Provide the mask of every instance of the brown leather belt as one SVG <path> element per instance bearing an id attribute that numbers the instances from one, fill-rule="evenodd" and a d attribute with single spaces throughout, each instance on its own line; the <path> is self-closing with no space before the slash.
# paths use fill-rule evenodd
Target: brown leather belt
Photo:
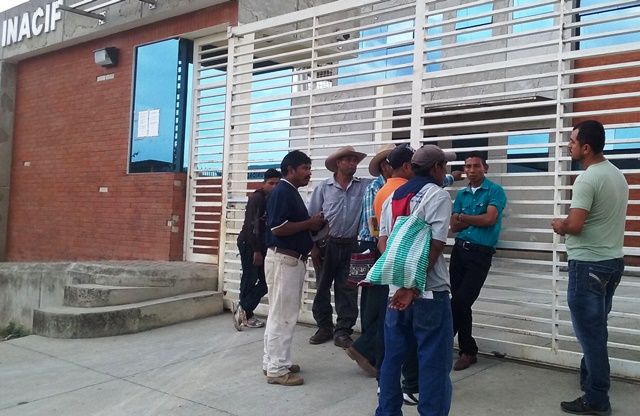
<path id="1" fill-rule="evenodd" d="M 292 257 L 293 257 L 299 260 L 306 261 L 308 257 L 308 255 L 303 255 L 297 252 L 296 251 L 278 247 L 271 247 L 268 249 L 273 250 L 274 253 L 279 254 L 286 255 Z"/>

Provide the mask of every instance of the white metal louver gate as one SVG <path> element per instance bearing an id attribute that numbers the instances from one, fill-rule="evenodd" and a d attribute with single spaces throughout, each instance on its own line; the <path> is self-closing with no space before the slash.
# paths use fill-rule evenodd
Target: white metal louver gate
<path id="1" fill-rule="evenodd" d="M 627 265 L 608 324 L 612 374 L 640 379 L 640 208 L 640 14 L 638 1 L 583 1 L 584 8 L 561 0 L 395 1 L 348 0 L 338 1 L 231 29 L 224 157 L 220 262 L 228 298 L 236 299 L 240 272 L 235 243 L 242 221 L 247 192 L 259 184 L 258 173 L 279 163 L 286 152 L 297 148 L 309 154 L 313 162 L 313 181 L 301 192 L 306 199 L 315 185 L 330 174 L 324 169 L 324 157 L 346 144 L 372 155 L 380 144 L 410 142 L 414 148 L 429 142 L 462 154 L 472 150 L 486 151 L 490 168 L 488 177 L 503 186 L 509 199 L 499 246 L 488 280 L 474 308 L 474 333 L 483 352 L 497 351 L 512 357 L 577 368 L 580 350 L 573 334 L 566 300 L 565 241 L 551 231 L 550 221 L 569 210 L 571 182 L 579 172 L 567 156 L 566 145 L 572 124 L 588 118 L 599 118 L 607 129 L 606 157 L 621 168 L 631 186 L 625 243 Z M 308 271 L 300 319 L 313 324 L 311 305 L 315 290 L 313 270 Z M 358 173 L 366 177 L 367 158 Z M 451 163 L 452 169 L 461 168 L 461 159 Z M 461 186 L 451 188 L 452 198 Z M 266 313 L 266 304 L 257 312 Z"/>
<path id="2" fill-rule="evenodd" d="M 185 256 L 187 261 L 210 263 L 217 263 L 220 238 L 220 218 L 222 211 L 222 182 L 225 117 L 227 54 L 226 33 L 196 40 L 194 44 L 193 87 L 191 134 L 191 143 L 189 156 L 188 201 L 185 236 Z"/>

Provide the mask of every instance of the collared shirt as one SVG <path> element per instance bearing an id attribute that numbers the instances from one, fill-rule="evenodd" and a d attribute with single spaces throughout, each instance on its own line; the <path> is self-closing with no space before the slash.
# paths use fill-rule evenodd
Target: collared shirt
<path id="1" fill-rule="evenodd" d="M 329 222 L 330 231 L 330 235 L 334 237 L 345 238 L 355 238 L 358 234 L 360 222 L 362 205 L 362 200 L 366 189 L 373 179 L 362 179 L 355 177 L 350 181 L 345 191 L 335 179 L 335 174 L 321 182 L 313 191 L 308 207 L 309 214 L 313 216 L 323 211 L 325 219 Z"/>
<path id="2" fill-rule="evenodd" d="M 263 189 L 258 189 L 250 196 L 246 207 L 244 223 L 238 237 L 238 241 L 248 243 L 253 252 L 266 252 L 266 207 L 267 195 Z"/>
<path id="3" fill-rule="evenodd" d="M 371 233 L 370 224 L 371 218 L 375 218 L 374 207 L 374 200 L 379 190 L 385 185 L 385 178 L 381 175 L 379 177 L 372 181 L 365 191 L 362 202 L 362 213 L 360 223 L 360 229 L 358 237 L 361 241 L 376 242 L 377 240 L 377 234 L 374 238 Z M 376 219 L 376 225 L 378 222 Z"/>
<path id="4" fill-rule="evenodd" d="M 296 187 L 283 178 L 274 188 L 269 195 L 267 202 L 267 247 L 278 247 L 294 251 L 302 255 L 306 255 L 311 251 L 313 244 L 310 231 L 306 230 L 290 235 L 284 236 L 277 236 L 273 234 L 272 230 L 280 227 L 289 222 L 300 222 L 309 219 L 309 215 L 303 200 Z"/>
<path id="5" fill-rule="evenodd" d="M 428 183 L 421 190 L 412 197 L 409 203 L 409 210 L 431 226 L 431 238 L 446 243 L 448 234 L 451 215 L 451 201 L 449 193 L 443 189 L 432 183 Z M 438 258 L 433 268 L 428 272 L 425 284 L 425 291 L 422 295 L 423 299 L 428 296 L 426 291 L 450 291 L 450 279 L 443 253 Z M 392 206 L 392 195 L 384 201 L 382 211 L 380 226 L 380 236 L 390 236 L 393 229 L 395 220 L 393 217 Z M 431 198 L 420 211 L 416 211 L 423 197 L 433 195 Z M 398 288 L 391 284 L 389 296 L 392 296 Z"/>
<path id="6" fill-rule="evenodd" d="M 470 184 L 465 188 L 459 191 L 454 202 L 452 213 L 461 213 L 467 215 L 480 215 L 486 213 L 489 205 L 495 206 L 498 211 L 498 218 L 494 225 L 486 227 L 479 227 L 471 225 L 457 234 L 456 238 L 475 244 L 489 246 L 495 248 L 498 242 L 501 227 L 502 213 L 507 203 L 506 195 L 502 187 L 486 178 L 485 177 L 480 187 L 474 193 Z"/>

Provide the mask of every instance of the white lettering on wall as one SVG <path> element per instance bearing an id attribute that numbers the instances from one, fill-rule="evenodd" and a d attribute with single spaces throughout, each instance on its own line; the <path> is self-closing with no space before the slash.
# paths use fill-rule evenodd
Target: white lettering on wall
<path id="1" fill-rule="evenodd" d="M 20 29 L 18 37 L 18 41 L 22 41 L 23 40 L 25 36 L 29 39 L 31 38 L 30 23 L 29 13 L 24 13 L 22 17 L 21 22 Z"/>
<path id="2" fill-rule="evenodd" d="M 37 36 L 42 32 L 43 28 L 43 24 L 38 22 L 38 18 L 40 18 L 44 17 L 44 13 L 42 9 L 43 8 L 39 8 L 33 13 L 31 25 L 32 31 L 33 36 Z"/>
<path id="3" fill-rule="evenodd" d="M 48 33 L 55 30 L 57 21 L 62 20 L 62 14 L 58 7 L 63 4 L 63 0 L 57 0 L 45 5 L 44 10 L 40 6 L 33 13 L 27 12 L 22 14 L 22 16 L 15 16 L 2 22 L 2 47 L 8 46 L 19 42 L 25 39 L 30 39 L 43 33 Z"/>

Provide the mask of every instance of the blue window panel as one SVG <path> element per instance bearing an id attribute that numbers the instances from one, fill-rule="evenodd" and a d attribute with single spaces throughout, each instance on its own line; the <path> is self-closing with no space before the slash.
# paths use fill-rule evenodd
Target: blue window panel
<path id="1" fill-rule="evenodd" d="M 443 30 L 442 26 L 436 26 L 427 28 L 427 40 L 426 45 L 428 49 L 437 48 L 442 46 L 442 39 L 440 38 L 429 40 L 433 37 L 443 34 Z M 427 61 L 436 60 L 442 58 L 442 51 L 439 50 L 427 52 L 426 57 Z M 443 23 L 443 14 L 433 15 L 428 17 L 428 23 L 433 24 Z M 428 72 L 433 72 L 440 71 L 442 66 L 440 63 L 431 64 L 427 63 L 426 70 Z"/>
<path id="2" fill-rule="evenodd" d="M 381 57 L 407 51 L 413 51 L 413 43 L 408 45 L 385 48 L 381 48 L 377 50 L 365 52 L 358 54 L 358 58 L 342 61 L 342 63 L 349 63 L 349 65 L 338 68 L 338 75 L 356 74 L 350 77 L 341 78 L 337 80 L 338 85 L 345 85 L 355 83 L 366 82 L 395 77 L 408 75 L 412 73 L 412 68 L 410 67 L 386 71 L 381 70 L 388 67 L 405 64 L 413 63 L 413 55 L 409 54 L 406 56 L 384 59 Z M 364 41 L 360 42 L 359 47 L 361 49 L 412 40 L 413 38 L 413 29 L 406 32 Z M 364 37 L 406 29 L 411 29 L 415 26 L 413 20 L 395 23 L 387 26 L 364 30 L 360 32 L 360 37 Z M 372 62 L 362 63 L 358 61 L 379 57 L 382 59 Z M 375 73 L 358 75 L 360 73 L 374 70 L 380 70 Z"/>
<path id="3" fill-rule="evenodd" d="M 518 159 L 531 159 L 548 157 L 549 153 L 548 147 L 540 147 L 538 148 L 514 149 L 507 149 L 507 157 L 510 161 L 507 165 L 507 173 L 524 173 L 547 172 L 549 168 L 547 161 L 518 161 Z M 529 144 L 549 144 L 549 133 L 539 133 L 537 134 L 532 134 L 512 136 L 508 136 L 507 142 L 509 146 Z"/>
<path id="4" fill-rule="evenodd" d="M 628 29 L 637 29 L 640 25 L 640 17 L 634 17 L 615 21 L 596 24 L 585 26 L 580 28 L 580 35 L 592 35 L 603 34 L 607 32 Z M 640 41 L 640 32 L 619 35 L 607 36 L 599 38 L 580 41 L 578 47 L 580 49 L 586 49 L 611 46 Z M 640 6 L 630 6 L 625 6 L 613 7 L 590 11 L 579 15 L 581 22 L 587 22 L 612 17 L 624 16 L 633 13 L 638 13 L 640 10 Z M 580 0 L 580 6 L 585 7 L 608 3 L 608 0 Z"/>
<path id="5" fill-rule="evenodd" d="M 616 140 L 635 139 L 640 141 L 640 128 L 636 127 L 637 128 L 629 128 L 607 129 L 605 131 L 605 136 L 607 141 Z M 605 150 L 631 150 L 638 151 L 640 148 L 640 143 L 613 143 L 605 145 Z"/>
<path id="6" fill-rule="evenodd" d="M 549 133 L 537 133 L 535 134 L 531 134 L 512 136 L 508 136 L 508 146 L 520 145 L 533 144 L 549 144 Z M 544 153 L 548 154 L 548 147 L 541 147 L 539 148 L 513 149 L 507 149 L 507 155 L 522 154 L 535 154 Z"/>
<path id="7" fill-rule="evenodd" d="M 539 30 L 540 29 L 548 28 L 553 26 L 553 18 L 549 18 L 523 23 L 514 23 L 513 28 L 514 33 Z M 512 18 L 515 20 L 554 12 L 554 6 L 550 4 L 529 8 L 524 10 L 514 11 Z M 514 6 L 522 6 L 536 3 L 540 0 L 514 0 Z"/>
<path id="8" fill-rule="evenodd" d="M 455 29 L 458 30 L 488 25 L 492 23 L 492 16 L 487 16 L 483 17 L 473 18 L 455 23 Z M 478 40 L 488 38 L 492 36 L 492 29 L 483 29 L 459 35 L 456 36 L 456 42 L 460 43 L 474 40 Z M 485 4 L 460 10 L 457 11 L 456 16 L 458 18 L 471 17 L 478 14 L 489 12 L 493 10 L 493 4 Z"/>

